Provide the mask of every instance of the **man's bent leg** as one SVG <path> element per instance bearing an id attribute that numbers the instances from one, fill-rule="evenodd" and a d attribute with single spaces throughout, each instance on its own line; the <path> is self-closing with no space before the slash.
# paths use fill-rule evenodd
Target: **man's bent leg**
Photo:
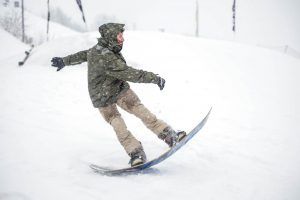
<path id="1" fill-rule="evenodd" d="M 115 104 L 104 107 L 99 108 L 100 113 L 101 113 L 105 120 L 107 122 L 113 127 L 119 141 L 124 148 L 128 155 L 129 155 L 137 149 L 143 148 L 140 142 L 132 135 L 130 131 L 127 130 L 127 127 L 117 108 Z"/>
<path id="2" fill-rule="evenodd" d="M 117 102 L 117 105 L 124 109 L 126 111 L 132 114 L 141 119 L 142 121 L 146 126 L 148 128 L 157 135 L 161 134 L 164 130 L 166 128 L 170 126 L 164 122 L 165 121 L 160 120 L 143 105 L 137 95 L 130 89 L 129 88 L 126 92 L 121 95 Z"/>

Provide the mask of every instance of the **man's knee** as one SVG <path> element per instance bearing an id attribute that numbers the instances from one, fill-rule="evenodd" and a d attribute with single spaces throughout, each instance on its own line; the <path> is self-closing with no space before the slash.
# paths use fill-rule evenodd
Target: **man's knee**
<path id="1" fill-rule="evenodd" d="M 111 123 L 113 119 L 114 119 L 121 116 L 117 109 L 115 105 L 113 106 L 109 106 L 101 108 L 99 108 L 100 112 L 105 120 L 106 122 Z"/>
<path id="2" fill-rule="evenodd" d="M 125 92 L 123 96 L 119 99 L 117 103 L 118 103 L 118 105 L 127 111 L 131 112 L 134 108 L 142 104 L 141 103 L 141 102 L 138 96 L 130 89 L 129 90 Z"/>

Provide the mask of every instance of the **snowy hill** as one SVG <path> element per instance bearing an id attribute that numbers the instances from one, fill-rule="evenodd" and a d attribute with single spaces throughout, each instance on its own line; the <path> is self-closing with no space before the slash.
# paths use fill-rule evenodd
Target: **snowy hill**
<path id="1" fill-rule="evenodd" d="M 1 40 L 0 51 L 1 56 L 0 59 L 2 62 L 2 59 L 8 59 L 13 56 L 15 58 L 16 55 L 19 54 L 20 59 L 23 55 L 24 57 L 24 51 L 28 49 L 29 48 L 28 46 L 24 44 L 16 38 L 4 30 L 0 28 L 0 36 Z M 9 45 L 6 45 L 7 44 Z"/>
<path id="2" fill-rule="evenodd" d="M 47 40 L 47 20 L 29 12 L 25 12 L 26 18 L 26 34 L 31 37 L 34 38 L 34 42 L 35 44 L 39 44 Z M 78 33 L 78 32 L 59 24 L 55 22 L 50 21 L 49 24 L 49 40 L 52 40 L 60 37 L 67 36 L 69 35 Z"/>
<path id="3" fill-rule="evenodd" d="M 33 39 L 32 43 L 36 45 L 45 42 L 47 39 L 47 20 L 39 16 L 34 14 L 29 11 L 25 10 L 24 17 L 25 15 L 25 33 L 26 37 Z M 49 24 L 49 34 L 48 39 L 51 40 L 65 36 L 68 36 L 73 34 L 77 34 L 78 32 L 59 24 L 55 22 L 50 21 Z M 16 8 L 0 6 L 0 17 L 3 19 L 7 18 L 9 19 L 13 19 L 19 23 L 21 23 L 21 10 Z"/>
<path id="4" fill-rule="evenodd" d="M 232 40 L 255 45 L 261 45 L 270 48 L 283 49 L 288 47 L 288 50 L 281 50 L 281 51 L 295 56 L 300 57 L 300 29 L 299 16 L 300 1 L 296 0 L 242 0 L 236 1 L 236 28 L 237 32 L 233 35 L 232 28 L 232 19 L 233 15 L 232 11 L 233 1 L 208 0 L 197 0 L 199 7 L 199 32 L 201 36 L 211 38 L 227 40 Z M 88 25 L 93 30 L 97 29 L 96 21 L 105 16 L 116 21 L 126 22 L 127 29 L 142 30 L 163 30 L 173 33 L 195 35 L 195 22 L 196 0 L 163 0 L 153 0 L 149 1 L 145 0 L 128 0 L 124 1 L 116 0 L 86 0 L 82 1 Z M 62 1 L 56 0 L 52 0 L 50 6 L 62 8 L 67 15 L 77 22 L 82 23 L 81 14 L 74 0 L 66 0 Z M 42 2 L 38 0 L 26 0 L 26 8 L 33 12 L 41 15 L 46 13 L 46 2 Z"/>
<path id="5" fill-rule="evenodd" d="M 95 174 L 88 167 L 89 163 L 117 167 L 125 167 L 129 158 L 119 144 L 111 127 L 105 123 L 97 110 L 92 107 L 87 90 L 87 71 L 86 64 L 67 67 L 57 73 L 50 65 L 50 59 L 54 56 L 63 56 L 90 47 L 96 43 L 97 33 L 78 34 L 53 40 L 36 48 L 26 64 L 21 68 L 16 66 L 18 53 L 6 60 L 1 53 L 0 83 L 0 199 L 28 199 L 37 200 L 70 199 L 74 200 L 111 199 L 202 199 L 255 200 L 270 199 L 274 200 L 299 199 L 300 173 L 300 159 L 298 154 L 300 149 L 299 123 L 300 117 L 300 92 L 299 88 L 300 60 L 261 48 L 225 42 L 152 32 L 136 32 L 126 31 L 125 36 L 125 45 L 123 53 L 129 64 L 159 74 L 167 80 L 165 90 L 160 91 L 156 85 L 146 84 L 130 84 L 146 106 L 161 118 L 178 129 L 189 131 L 206 113 L 212 105 L 213 110 L 206 126 L 194 139 L 178 152 L 146 174 L 121 177 L 107 177 Z M 128 127 L 143 144 L 149 159 L 154 158 L 166 150 L 167 146 L 160 141 L 135 118 L 126 113 L 122 112 Z M 1 33 L 1 44 L 8 44 L 18 50 L 18 43 L 8 43 L 9 36 Z"/>

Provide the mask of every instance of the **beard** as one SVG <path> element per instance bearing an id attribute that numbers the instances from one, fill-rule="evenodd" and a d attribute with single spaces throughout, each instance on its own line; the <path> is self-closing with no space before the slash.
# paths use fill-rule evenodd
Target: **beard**
<path id="1" fill-rule="evenodd" d="M 123 45 L 118 44 L 113 46 L 112 47 L 112 51 L 115 53 L 119 53 L 122 49 Z"/>

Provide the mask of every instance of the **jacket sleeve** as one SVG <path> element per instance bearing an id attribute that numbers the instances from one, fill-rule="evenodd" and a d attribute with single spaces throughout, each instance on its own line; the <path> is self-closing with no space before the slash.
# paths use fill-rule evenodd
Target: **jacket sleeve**
<path id="1" fill-rule="evenodd" d="M 85 51 L 81 51 L 74 54 L 69 55 L 65 57 L 63 57 L 63 61 L 65 65 L 74 65 L 82 63 L 87 61 L 87 50 L 83 50 Z"/>
<path id="2" fill-rule="evenodd" d="M 124 62 L 120 59 L 116 59 L 111 61 L 105 61 L 107 62 L 107 66 L 105 71 L 106 75 L 122 80 L 137 83 L 158 83 L 158 76 L 154 74 L 154 73 L 136 69 L 129 66 Z"/>

